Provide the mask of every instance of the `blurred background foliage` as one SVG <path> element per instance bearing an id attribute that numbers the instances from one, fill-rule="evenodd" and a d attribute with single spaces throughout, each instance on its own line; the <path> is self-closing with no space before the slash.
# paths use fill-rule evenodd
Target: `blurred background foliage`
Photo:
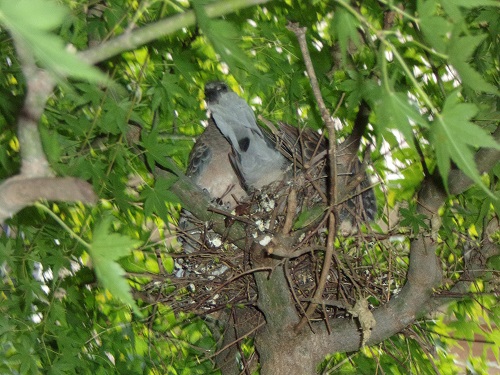
<path id="1" fill-rule="evenodd" d="M 499 28 L 498 2 L 485 0 L 353 1 L 274 1 L 232 12 L 212 20 L 204 9 L 209 1 L 154 0 L 58 0 L 47 9 L 45 0 L 21 1 L 18 9 L 6 0 L 0 2 L 0 179 L 16 174 L 20 166 L 19 146 L 14 128 L 27 86 L 11 36 L 18 31 L 41 65 L 56 77 L 58 85 L 47 104 L 40 126 L 45 152 L 56 175 L 80 177 L 91 182 L 101 201 L 94 207 L 46 202 L 24 210 L 11 219 L 0 238 L 0 374 L 199 374 L 218 373 L 213 364 L 216 341 L 202 319 L 174 310 L 166 303 L 141 299 L 151 285 L 173 292 L 181 287 L 174 282 L 174 253 L 181 251 L 174 230 L 182 202 L 168 189 L 176 181 L 172 178 L 153 178 L 154 164 L 168 166 L 168 157 L 184 170 L 195 137 L 202 132 L 206 117 L 203 101 L 204 83 L 223 78 L 265 118 L 320 130 L 322 125 L 295 36 L 285 27 L 292 21 L 306 27 L 309 46 L 325 102 L 342 124 L 341 136 L 348 135 L 362 99 L 373 109 L 365 145 L 371 150 L 372 174 L 381 184 L 376 186 L 381 222 L 388 224 L 388 211 L 405 200 L 411 204 L 401 212 L 403 220 L 395 232 L 411 236 L 422 226 L 414 212 L 415 196 L 426 170 L 433 171 L 438 165 L 444 178 L 452 162 L 474 180 L 477 185 L 442 208 L 443 225 L 440 229 L 440 256 L 450 284 L 461 275 L 461 258 L 469 243 L 479 242 L 486 222 L 498 212 L 498 164 L 489 175 L 479 175 L 472 160 L 477 147 L 498 147 L 488 135 L 498 126 Z M 326 373 L 372 374 L 459 373 L 449 348 L 471 345 L 478 334 L 486 344 L 478 355 L 460 359 L 471 373 L 492 373 L 488 357 L 499 359 L 498 257 L 492 259 L 484 281 L 479 279 L 465 299 L 461 295 L 438 315 L 423 320 L 381 344 L 354 353 L 333 355 L 321 366 Z M 97 68 L 115 83 L 103 84 L 101 76 L 77 59 L 66 59 L 65 47 L 81 51 L 99 46 L 116 37 L 194 9 L 198 23 L 152 39 L 149 43 L 97 63 Z M 123 283 L 122 272 L 128 280 L 140 314 L 134 314 L 127 303 L 128 285 L 116 295 L 103 287 L 99 267 L 111 283 Z M 105 248 L 117 241 L 126 249 L 97 261 L 88 246 L 98 237 Z M 224 1 L 211 3 L 215 8 L 224 6 Z"/>

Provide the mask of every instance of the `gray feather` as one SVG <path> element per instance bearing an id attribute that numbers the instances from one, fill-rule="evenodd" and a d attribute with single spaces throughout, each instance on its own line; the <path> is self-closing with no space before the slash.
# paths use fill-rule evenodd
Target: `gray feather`
<path id="1" fill-rule="evenodd" d="M 258 126 L 252 109 L 245 101 L 232 91 L 222 82 L 214 82 L 206 85 L 205 91 L 207 106 L 216 125 L 231 144 L 235 155 L 232 159 L 246 186 L 251 189 L 258 189 L 273 182 L 283 179 L 286 169 L 290 164 L 279 151 L 274 148 L 271 142 Z"/>

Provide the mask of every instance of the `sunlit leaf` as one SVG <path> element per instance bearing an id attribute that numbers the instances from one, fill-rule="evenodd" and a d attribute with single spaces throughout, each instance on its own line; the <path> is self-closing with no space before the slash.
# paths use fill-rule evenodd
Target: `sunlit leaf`
<path id="1" fill-rule="evenodd" d="M 28 29 L 35 30 L 43 30 L 47 31 L 52 30 L 61 24 L 64 18 L 68 13 L 66 9 L 58 4 L 54 1 L 40 0 L 20 0 L 16 1 L 4 0 L 0 0 L 0 21 L 9 23 L 10 22 Z M 33 17 L 33 13 L 37 15 L 37 17 Z"/>
<path id="2" fill-rule="evenodd" d="M 101 202 L 93 207 L 55 201 L 51 206 L 60 222 L 29 206 L 6 221 L 0 230 L 0 373 L 100 374 L 218 374 L 216 367 L 219 332 L 234 332 L 233 322 L 212 334 L 206 324 L 232 310 L 240 321 L 240 312 L 266 297 L 253 282 L 252 274 L 272 277 L 287 269 L 292 283 L 299 280 L 300 286 L 286 285 L 280 291 L 296 291 L 295 307 L 308 304 L 321 273 L 324 252 L 313 252 L 280 263 L 269 272 L 248 269 L 256 254 L 239 251 L 230 245 L 184 254 L 175 238 L 180 202 L 171 193 L 175 179 L 158 167 L 182 177 L 194 140 L 207 116 L 203 113 L 203 86 L 214 79 L 223 79 L 271 122 L 281 121 L 326 132 L 295 35 L 285 26 L 294 21 L 306 28 L 306 41 L 328 112 L 339 119 L 337 138 L 339 145 L 350 132 L 363 99 L 371 109 L 361 148 L 366 150 L 367 172 L 381 179 L 376 188 L 379 218 L 354 235 L 335 239 L 334 262 L 327 278 L 324 303 L 311 318 L 312 328 L 339 326 L 326 318 L 338 313 L 354 327 L 357 321 L 343 315 L 341 308 L 328 305 L 327 293 L 348 304 L 367 296 L 373 307 L 382 311 L 386 301 L 415 304 L 400 288 L 419 287 L 408 267 L 423 272 L 414 261 L 413 235 L 433 236 L 431 252 L 443 268 L 443 286 L 435 288 L 433 297 L 448 296 L 457 280 L 463 287 L 472 282 L 467 294 L 454 295 L 445 312 L 406 326 L 405 334 L 395 334 L 386 341 L 354 352 L 333 354 L 316 369 L 321 373 L 370 374 L 455 374 L 467 371 L 488 374 L 486 357 L 469 358 L 467 369 L 456 366 L 451 355 L 456 339 L 481 336 L 494 354 L 500 353 L 500 306 L 493 281 L 498 260 L 494 257 L 477 272 L 463 273 L 468 259 L 484 245 L 488 225 L 495 225 L 495 211 L 500 214 L 500 163 L 485 173 L 466 192 L 447 199 L 432 223 L 422 215 L 432 202 L 419 200 L 419 190 L 428 186 L 423 174 L 461 167 L 474 168 L 474 157 L 488 144 L 500 118 L 497 107 L 498 60 L 499 2 L 488 0 L 346 1 L 306 0 L 269 1 L 235 12 L 232 6 L 250 2 L 238 0 L 156 1 L 0 0 L 0 180 L 25 170 L 24 154 L 32 149 L 16 137 L 16 122 L 25 99 L 38 88 L 26 70 L 29 59 L 60 80 L 44 105 L 43 115 L 36 115 L 46 156 L 56 176 L 75 176 L 91 182 Z M 295 179 L 296 169 L 290 171 L 290 183 L 305 185 L 309 191 L 298 195 L 298 211 L 275 215 L 270 228 L 278 232 L 286 216 L 295 216 L 295 228 L 307 237 L 318 228 L 318 245 L 324 244 L 326 233 L 315 225 L 327 211 L 310 208 L 314 179 Z M 110 89 L 93 81 L 70 79 L 88 73 L 71 58 L 83 56 L 71 50 L 110 51 L 115 55 L 100 62 L 98 69 L 115 80 L 122 90 Z M 231 216 L 220 229 L 209 221 L 198 225 L 208 233 L 222 229 L 221 240 L 232 240 L 234 230 L 244 225 L 251 229 L 241 238 L 252 245 L 252 226 Z M 242 359 L 253 367 L 259 330 L 240 341 Z M 135 300 L 146 319 L 139 319 L 128 306 Z M 198 24 L 192 10 L 200 6 L 210 10 L 211 18 L 198 12 Z M 287 196 L 274 197 L 279 207 L 288 210 Z M 298 234 L 292 233 L 283 243 L 295 247 Z M 449 99 L 458 86 L 463 88 L 455 103 Z M 424 342 L 435 346 L 431 362 Z M 254 208 L 243 203 L 236 215 Z M 136 237 L 148 242 L 137 249 Z M 113 225 L 100 217 L 113 216 Z M 277 245 L 284 236 L 272 236 Z M 199 315 L 213 311 L 205 320 Z"/>
<path id="3" fill-rule="evenodd" d="M 231 66 L 238 66 L 245 68 L 245 70 L 256 73 L 255 69 L 249 58 L 245 54 L 238 45 L 239 37 L 239 33 L 235 25 L 225 20 L 214 20 L 209 18 L 204 9 L 205 1 L 195 1 L 191 3 L 196 14 L 197 23 L 212 45 L 215 51 L 221 56 L 222 60 L 226 62 Z"/>
<path id="4" fill-rule="evenodd" d="M 0 4 L 0 23 L 3 23 L 18 40 L 21 48 L 30 50 L 41 64 L 58 76 L 69 76 L 94 82 L 105 83 L 110 80 L 97 69 L 87 64 L 65 48 L 63 40 L 58 36 L 49 31 L 61 24 L 66 13 L 64 8 L 49 0 L 24 0 L 16 1 L 2 0 Z M 31 16 L 36 13 L 36 17 Z"/>
<path id="5" fill-rule="evenodd" d="M 432 46 L 434 48 L 438 51 L 444 53 L 446 50 L 448 35 L 451 31 L 453 26 L 446 18 L 436 15 L 438 7 L 438 2 L 433 0 L 417 0 L 417 9 L 420 16 L 421 17 L 420 24 L 422 31 L 426 38 Z"/>
<path id="6" fill-rule="evenodd" d="M 410 121 L 422 126 L 425 128 L 428 127 L 428 123 L 412 104 L 409 101 L 408 97 L 404 94 L 386 90 L 380 99 L 380 106 L 376 107 L 379 117 L 378 126 L 389 128 L 398 129 L 404 136 L 408 144 L 412 146 L 414 145 L 414 135 Z"/>
<path id="7" fill-rule="evenodd" d="M 102 284 L 104 288 L 108 289 L 113 296 L 128 304 L 136 314 L 141 315 L 141 313 L 132 297 L 129 284 L 124 277 L 125 273 L 124 269 L 115 261 L 130 254 L 133 249 L 138 247 L 141 243 L 126 236 L 110 232 L 111 218 L 107 217 L 96 226 L 93 233 L 93 239 L 90 247 L 88 250 L 92 260 L 92 264 L 99 280 Z"/>

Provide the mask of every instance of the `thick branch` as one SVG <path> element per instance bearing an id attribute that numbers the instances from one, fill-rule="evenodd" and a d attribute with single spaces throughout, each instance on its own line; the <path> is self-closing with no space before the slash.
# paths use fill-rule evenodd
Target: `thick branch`
<path id="1" fill-rule="evenodd" d="M 16 176 L 7 180 L 0 185 L 0 223 L 15 214 L 23 208 L 32 204 L 41 199 L 58 201 L 73 202 L 80 201 L 86 203 L 92 204 L 96 203 L 97 199 L 92 187 L 89 183 L 72 177 L 62 178 L 45 177 L 31 178 L 24 178 L 20 176 Z"/>
<path id="2" fill-rule="evenodd" d="M 293 330 L 293 325 L 298 322 L 298 315 L 293 302 L 289 287 L 281 261 L 270 258 L 260 245 L 255 244 L 251 251 L 252 267 L 270 267 L 273 271 L 269 273 L 255 273 L 254 275 L 259 293 L 258 302 L 258 307 L 265 315 L 266 321 L 269 326 L 267 329 L 273 332 L 275 336 L 280 334 L 280 332 Z"/>
<path id="3" fill-rule="evenodd" d="M 29 47 L 19 38 L 14 34 L 14 40 L 21 65 L 27 84 L 27 92 L 17 125 L 18 137 L 20 145 L 22 165 L 20 175 L 9 178 L 0 185 L 0 223 L 11 217 L 25 207 L 31 205 L 39 199 L 63 201 L 70 202 L 81 201 L 85 203 L 95 203 L 97 199 L 91 185 L 84 181 L 74 178 L 54 178 L 43 149 L 38 127 L 39 122 L 44 110 L 46 102 L 54 87 L 54 83 L 48 72 L 38 68 Z"/>
<path id="4" fill-rule="evenodd" d="M 54 87 L 54 83 L 48 72 L 38 68 L 28 46 L 26 46 L 22 39 L 18 38 L 13 33 L 16 48 L 24 75 L 27 83 L 26 97 L 21 111 L 17 126 L 17 132 L 20 145 L 22 163 L 21 174 L 27 177 L 41 177 L 53 175 L 51 171 L 43 149 L 38 128 L 38 124 L 45 107 L 46 102 Z"/>
<path id="5" fill-rule="evenodd" d="M 307 331 L 297 335 L 290 327 L 298 320 L 282 264 L 275 260 L 266 257 L 259 259 L 253 258 L 254 266 L 269 265 L 276 269 L 270 274 L 263 272 L 255 275 L 259 291 L 259 308 L 264 312 L 268 323 L 255 339 L 260 354 L 263 374 L 290 374 L 289 358 L 294 358 L 294 369 L 300 373 L 314 373 L 315 367 L 328 353 L 359 350 L 362 338 L 356 319 L 335 319 L 330 322 L 331 332 L 326 329 L 324 323 L 312 323 L 313 331 Z M 374 310 L 373 314 L 377 323 L 366 345 L 378 343 L 402 330 L 429 311 L 437 302 L 433 296 L 433 289 L 441 284 L 442 272 L 440 264 L 435 252 L 437 244 L 435 238 L 422 234 L 410 243 L 410 260 L 407 281 L 400 293 L 383 306 Z M 438 210 L 445 201 L 446 197 L 438 178 L 430 177 L 424 181 L 417 201 L 425 203 L 418 207 L 419 213 L 425 215 L 433 223 L 439 225 Z M 188 204 L 186 207 L 204 220 L 213 220 L 217 217 L 205 211 L 208 204 L 205 194 L 196 188 L 192 192 L 193 184 L 188 180 L 184 182 L 182 178 L 173 189 Z M 478 155 L 478 165 L 481 171 L 491 168 L 495 150 L 482 150 Z M 229 233 L 229 239 L 242 239 L 246 235 L 242 225 L 237 231 Z M 222 222 L 213 221 L 221 234 L 227 230 Z M 258 254 L 261 250 L 254 248 L 251 256 Z M 457 174 L 455 177 L 459 182 L 464 175 Z M 240 246 L 245 243 L 241 240 Z"/>
<path id="6" fill-rule="evenodd" d="M 409 268 L 407 281 L 400 293 L 383 306 L 374 310 L 373 315 L 377 322 L 366 345 L 372 345 L 381 341 L 404 329 L 424 313 L 426 303 L 432 296 L 433 289 L 441 283 L 441 266 L 435 254 L 437 242 L 431 237 L 427 237 L 422 234 L 411 243 Z M 334 352 L 346 352 L 359 350 L 363 338 L 355 319 L 335 319 L 330 322 L 331 335 L 323 323 L 313 324 L 314 333 L 309 331 L 282 339 L 294 344 L 287 345 L 287 358 L 294 358 L 295 363 L 300 362 L 300 373 L 314 373 L 316 365 L 328 354 Z M 439 185 L 435 184 L 433 180 L 429 178 L 424 184 L 419 196 L 419 200 L 427 202 L 426 208 L 421 207 L 420 211 L 429 217 L 436 215 L 439 208 L 443 203 L 446 197 Z M 284 375 L 289 373 L 290 367 L 283 355 L 283 351 L 273 351 L 264 358 L 268 361 L 262 363 L 262 374 Z"/>
<path id="7" fill-rule="evenodd" d="M 441 284 L 442 274 L 441 266 L 435 252 L 437 244 L 434 237 L 422 235 L 411 242 L 410 253 L 410 260 L 407 281 L 400 293 L 383 306 L 374 310 L 373 314 L 377 323 L 366 345 L 371 345 L 380 342 L 405 328 L 417 319 L 446 301 L 440 298 L 433 298 L 433 289 Z M 292 338 L 287 339 L 295 344 L 287 347 L 288 356 L 301 359 L 301 371 L 314 372 L 316 364 L 320 362 L 328 353 L 337 352 L 346 352 L 358 350 L 362 339 L 361 334 L 355 320 L 341 319 L 335 319 L 330 322 L 331 334 L 322 323 L 313 324 L 314 333 L 308 331 L 299 335 L 300 339 Z M 431 177 L 425 180 L 419 195 L 419 202 L 424 202 L 426 206 L 420 205 L 418 210 L 436 224 L 439 219 L 437 212 L 440 207 L 445 201 L 446 197 L 438 178 Z M 490 256 L 498 253 L 499 249 L 487 241 L 478 257 L 469 260 L 468 274 L 469 278 L 475 278 L 481 275 L 486 259 Z M 290 367 L 284 362 L 282 352 L 274 352 L 263 365 L 262 373 L 287 374 Z M 491 168 L 498 160 L 498 151 L 489 149 L 479 151 L 476 161 L 480 171 L 483 172 Z M 458 192 L 465 190 L 473 183 L 457 170 L 449 187 Z M 456 287 L 463 291 L 469 283 L 461 282 Z M 309 354 L 306 360 L 304 356 L 305 352 Z M 498 229 L 498 222 L 489 225 L 495 225 Z"/>

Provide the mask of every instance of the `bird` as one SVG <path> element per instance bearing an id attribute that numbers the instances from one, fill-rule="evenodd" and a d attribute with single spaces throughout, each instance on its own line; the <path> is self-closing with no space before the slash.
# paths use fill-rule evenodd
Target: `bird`
<path id="1" fill-rule="evenodd" d="M 274 145 L 271 139 L 257 124 L 254 112 L 245 100 L 240 97 L 223 82 L 218 81 L 209 83 L 205 86 L 205 98 L 211 117 L 220 131 L 232 146 L 232 152 L 230 158 L 232 164 L 241 179 L 243 186 L 248 190 L 260 189 L 267 185 L 284 178 L 288 168 L 291 164 Z"/>
<path id="2" fill-rule="evenodd" d="M 262 130 L 258 125 L 253 111 L 246 101 L 229 88 L 225 82 L 217 81 L 205 84 L 205 99 L 210 116 L 217 127 L 231 145 L 232 151 L 229 157 L 236 174 L 240 177 L 243 188 L 249 193 L 253 190 L 263 188 L 267 185 L 291 176 L 291 167 L 296 164 L 304 170 L 318 164 L 314 177 L 320 180 L 319 187 L 325 194 L 328 186 L 327 170 L 327 142 L 321 135 L 306 127 L 302 132 L 297 128 L 285 123 L 280 123 L 280 129 L 272 135 Z M 355 217 L 360 217 L 364 221 L 373 221 L 377 213 L 375 195 L 365 174 L 365 179 L 355 187 L 350 199 L 341 207 L 340 214 L 341 221 L 353 221 Z M 348 165 L 342 166 L 346 179 L 350 175 L 355 176 L 359 172 L 361 165 L 360 161 L 355 156 Z"/>
<path id="3" fill-rule="evenodd" d="M 247 196 L 247 194 L 241 183 L 237 174 L 230 163 L 229 155 L 233 152 L 231 145 L 226 139 L 215 124 L 213 120 L 209 119 L 208 124 L 203 133 L 197 140 L 191 151 L 186 175 L 192 179 L 194 183 L 204 190 L 212 200 L 227 210 L 232 210 L 242 200 Z"/>
<path id="4" fill-rule="evenodd" d="M 241 203 L 251 198 L 254 191 L 264 189 L 269 185 L 293 177 L 296 169 L 309 177 L 312 185 L 316 182 L 315 189 L 325 196 L 328 189 L 327 156 L 327 142 L 321 135 L 309 128 L 301 129 L 279 121 L 279 128 L 270 133 L 265 131 L 258 125 L 252 108 L 223 82 L 217 81 L 205 85 L 205 98 L 209 114 L 208 125 L 191 150 L 186 175 L 207 194 L 214 203 L 223 209 L 231 211 Z M 352 197 L 338 209 L 341 222 L 340 230 L 346 233 L 352 233 L 354 221 L 372 221 L 376 214 L 376 200 L 367 178 L 353 188 Z M 183 210 L 179 218 L 180 240 L 186 253 L 191 253 L 206 247 L 219 247 L 216 243 L 217 235 L 204 223 L 199 222 L 190 212 Z M 356 175 L 361 164 L 357 159 L 341 168 L 344 178 Z M 177 276 L 185 275 L 190 266 L 187 261 L 184 265 L 178 265 Z M 347 230 L 341 230 L 344 224 L 349 225 Z"/>
<path id="5" fill-rule="evenodd" d="M 205 130 L 197 139 L 190 153 L 186 174 L 196 185 L 202 189 L 217 207 L 230 212 L 242 201 L 247 197 L 247 193 L 240 182 L 239 177 L 230 163 L 229 156 L 232 151 L 231 145 L 222 134 L 212 119 L 209 119 Z M 213 231 L 208 230 L 205 223 L 200 222 L 188 211 L 183 209 L 180 214 L 178 225 L 179 233 L 178 239 L 186 253 L 193 253 L 203 245 L 211 246 L 210 241 L 217 237 Z M 177 265 L 176 276 L 184 275 L 190 264 Z"/>

